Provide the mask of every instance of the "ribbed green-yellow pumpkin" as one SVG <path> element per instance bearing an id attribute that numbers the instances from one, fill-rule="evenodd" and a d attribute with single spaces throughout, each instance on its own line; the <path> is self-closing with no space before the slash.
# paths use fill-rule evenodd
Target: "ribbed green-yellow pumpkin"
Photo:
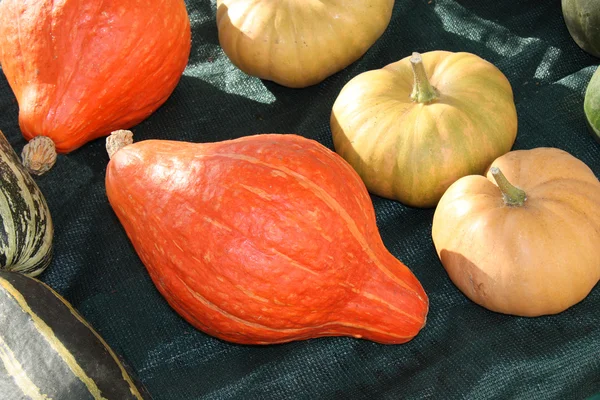
<path id="1" fill-rule="evenodd" d="M 433 51 L 422 54 L 417 53 L 379 69 L 365 72 L 355 77 L 344 86 L 334 104 L 331 116 L 331 127 L 335 149 L 360 175 L 370 192 L 379 196 L 396 200 L 410 206 L 427 208 L 435 206 L 446 189 L 460 177 L 472 174 L 482 174 L 492 161 L 512 148 L 517 135 L 517 117 L 512 88 L 506 76 L 493 64 L 474 54 L 464 52 Z"/>

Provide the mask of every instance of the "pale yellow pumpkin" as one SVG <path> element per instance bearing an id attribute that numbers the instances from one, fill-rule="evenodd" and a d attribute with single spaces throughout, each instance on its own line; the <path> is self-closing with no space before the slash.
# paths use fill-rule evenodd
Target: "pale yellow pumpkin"
<path id="1" fill-rule="evenodd" d="M 395 0 L 217 0 L 217 22 L 220 45 L 233 64 L 249 75 L 276 82 L 286 87 L 301 88 L 316 84 L 351 64 L 363 55 L 384 32 L 390 21 Z"/>
<path id="2" fill-rule="evenodd" d="M 438 255 L 451 280 L 471 300 L 492 311 L 521 316 L 535 316 L 559 313 L 584 299 L 600 279 L 600 183 L 592 171 L 585 163 L 566 152 L 555 148 L 538 148 L 509 152 L 494 161 L 486 177 L 478 175 L 463 177 L 448 188 L 435 210 L 432 227 L 432 237 Z"/>
<path id="3" fill-rule="evenodd" d="M 511 149 L 517 135 L 517 117 L 511 85 L 503 73 L 491 63 L 474 54 L 462 52 L 433 51 L 422 54 L 417 53 L 377 70 L 367 71 L 355 77 L 344 86 L 334 103 L 331 116 L 331 128 L 335 150 L 355 168 L 371 193 L 417 207 L 434 207 L 446 189 L 459 178 L 466 175 L 483 173 L 493 160 Z"/>

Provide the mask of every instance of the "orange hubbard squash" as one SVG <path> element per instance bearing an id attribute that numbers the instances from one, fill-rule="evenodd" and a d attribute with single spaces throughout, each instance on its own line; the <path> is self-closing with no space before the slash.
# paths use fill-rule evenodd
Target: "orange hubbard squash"
<path id="1" fill-rule="evenodd" d="M 261 134 L 216 143 L 195 143 L 161 140 L 148 140 L 113 148 L 111 141 L 131 134 L 125 130 L 110 135 L 107 145 L 111 156 L 105 179 L 108 199 L 157 288 L 175 310 L 195 327 L 218 338 L 242 344 L 269 344 L 326 336 L 350 336 L 390 344 L 403 343 L 412 339 L 424 326 L 428 309 L 428 299 L 420 283 L 410 270 L 384 247 L 377 228 L 374 210 L 367 191 L 357 174 L 337 154 L 315 141 L 291 134 Z"/>
<path id="2" fill-rule="evenodd" d="M 19 122 L 22 133 L 27 140 L 40 135 L 51 137 L 58 153 L 67 153 L 98 137 L 108 134 L 115 129 L 131 127 L 146 118 L 165 102 L 175 88 L 187 64 L 191 43 L 190 24 L 184 0 L 155 0 L 150 7 L 147 2 L 136 0 L 60 0 L 3 0 L 0 4 L 0 63 L 19 105 Z"/>

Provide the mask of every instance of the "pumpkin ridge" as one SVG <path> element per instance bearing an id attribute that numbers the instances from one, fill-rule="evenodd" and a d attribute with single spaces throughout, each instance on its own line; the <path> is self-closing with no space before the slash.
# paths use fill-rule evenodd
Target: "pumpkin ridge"
<path id="1" fill-rule="evenodd" d="M 61 67 L 57 73 L 55 85 L 61 90 L 54 92 L 53 101 L 47 102 L 50 105 L 47 111 L 47 115 L 51 116 L 51 120 L 44 117 L 43 124 L 49 127 L 56 126 L 57 115 L 57 111 L 62 105 L 62 100 L 69 92 L 70 86 L 76 76 L 75 71 L 80 70 L 81 63 L 84 57 L 75 57 L 76 61 L 74 66 L 69 65 L 66 69 L 64 65 L 64 57 L 61 57 L 61 54 L 56 54 L 55 49 L 56 41 L 55 28 L 60 27 L 54 22 L 55 12 L 55 2 L 53 1 L 50 7 L 49 17 L 49 21 L 52 46 L 52 53 L 57 60 L 61 60 Z M 81 54 L 83 48 L 93 32 L 92 30 L 87 30 L 83 38 L 80 39 L 80 45 L 77 53 Z M 67 69 L 70 73 L 67 81 L 61 81 L 61 85 L 57 84 L 60 79 L 64 76 L 63 74 Z M 98 20 L 98 12 L 95 12 L 90 14 Z M 41 132 L 49 132 L 48 128 L 42 127 Z M 72 63 L 71 57 L 67 62 Z M 65 139 L 60 142 L 68 141 Z M 101 7 L 99 5 L 96 11 Z M 74 53 L 68 53 L 69 56 Z"/>
<path id="2" fill-rule="evenodd" d="M 508 147 L 504 135 L 498 135 L 497 125 L 485 115 L 485 111 L 477 107 L 477 103 L 474 104 L 465 97 L 453 95 L 455 96 L 446 95 L 444 98 L 444 103 L 450 106 L 454 109 L 459 112 L 465 117 L 467 121 L 477 121 L 477 126 L 484 126 L 489 129 L 481 129 L 478 136 L 477 146 L 473 146 L 475 153 L 467 155 L 466 159 L 479 159 L 478 155 L 482 154 L 481 147 L 486 143 L 485 153 L 489 154 L 496 153 L 498 156 L 508 151 L 514 142 L 516 135 L 516 128 Z M 484 172 L 483 170 L 488 165 L 478 165 L 479 168 L 475 168 L 472 164 L 469 170 L 480 174 Z M 493 150 L 500 147 L 503 150 Z"/>
<path id="3" fill-rule="evenodd" d="M 566 225 L 573 226 L 572 232 L 577 232 L 580 228 L 581 225 L 579 223 L 573 224 L 574 223 L 568 224 L 569 220 L 565 218 L 555 211 L 545 205 L 544 203 L 553 203 L 558 204 L 581 218 L 583 224 L 589 224 L 592 228 L 598 232 L 600 232 L 600 226 L 597 221 L 594 221 L 592 217 L 591 219 L 588 214 L 577 210 L 577 208 L 573 206 L 571 202 L 565 201 L 561 199 L 553 198 L 546 198 L 541 199 L 537 199 L 536 208 L 543 208 L 545 212 L 556 216 L 557 220 L 563 221 L 563 230 Z"/>
<path id="4" fill-rule="evenodd" d="M 264 330 L 282 333 L 285 334 L 293 334 L 308 331 L 313 331 L 320 328 L 340 326 L 367 332 L 380 333 L 389 336 L 395 337 L 399 339 L 407 339 L 413 337 L 414 335 L 403 336 L 370 327 L 369 328 L 359 325 L 346 322 L 328 322 L 317 325 L 312 325 L 301 328 L 277 328 L 249 321 L 229 313 L 216 305 L 192 289 L 180 278 L 178 278 L 193 297 L 212 310 L 217 312 L 230 319 L 247 326 L 260 330 Z M 267 343 L 282 343 L 290 340 L 286 338 L 280 341 L 270 341 Z M 339 336 L 339 331 L 334 334 Z M 317 333 L 311 333 L 312 336 Z"/>
<path id="5" fill-rule="evenodd" d="M 321 187 L 305 176 L 281 165 L 276 165 L 267 163 L 255 158 L 239 154 L 227 153 L 218 153 L 209 155 L 203 154 L 199 157 L 222 157 L 245 161 L 256 164 L 262 165 L 288 174 L 296 178 L 303 187 L 301 182 L 305 182 L 307 187 L 311 189 L 326 204 L 333 210 L 337 212 L 346 223 L 350 232 L 377 267 L 381 271 L 400 286 L 420 297 L 416 290 L 410 287 L 387 268 L 383 264 L 377 256 L 356 225 L 356 223 L 343 207 Z"/>
<path id="6" fill-rule="evenodd" d="M 403 315 L 416 322 L 421 323 L 421 319 L 412 314 L 409 313 L 395 306 L 381 298 L 369 292 L 361 291 L 360 295 L 366 298 L 385 305 L 396 312 Z"/>
<path id="7" fill-rule="evenodd" d="M 293 266 L 313 275 L 319 276 L 321 275 L 319 272 L 315 271 L 310 268 L 303 265 L 302 263 L 283 253 L 271 246 L 268 250 L 270 255 L 280 256 L 289 262 Z M 250 240 L 250 238 L 234 226 L 230 226 L 226 224 L 222 221 L 217 221 L 214 217 L 210 217 L 206 215 L 200 215 L 204 220 L 213 225 L 228 232 L 237 232 L 240 236 Z M 193 258 L 197 260 L 197 258 L 192 256 Z"/>
<path id="8" fill-rule="evenodd" d="M 292 2 L 290 1 L 285 2 L 288 7 L 288 12 L 291 17 L 289 17 L 290 22 L 293 27 L 292 30 L 296 35 L 301 32 L 297 28 L 296 20 L 295 15 L 297 15 L 298 11 L 294 13 L 290 11 L 292 8 L 291 6 Z M 301 46 L 297 45 L 296 46 L 292 46 L 295 52 L 296 60 L 302 60 L 302 50 Z M 294 63 L 296 71 L 299 69 L 300 62 Z M 306 66 L 305 68 L 302 72 L 306 72 Z M 294 41 L 296 42 L 297 38 L 295 37 Z M 278 6 L 277 10 L 279 11 L 280 9 Z"/>
<path id="9" fill-rule="evenodd" d="M 202 295 L 194 290 L 180 277 L 177 278 L 194 298 L 205 306 L 227 318 L 244 325 L 261 330 L 270 330 L 275 332 L 288 333 L 295 333 L 313 329 L 319 326 L 312 326 L 301 328 L 277 328 L 246 320 L 222 309 Z M 328 323 L 324 325 L 330 324 Z"/>
<path id="10" fill-rule="evenodd" d="M 270 45 L 268 49 L 268 54 L 264 55 L 263 62 L 266 61 L 267 67 L 267 72 L 270 76 L 275 73 L 276 66 L 274 62 L 276 60 L 270 55 L 274 53 L 274 47 L 277 43 L 274 41 L 270 41 Z M 271 34 L 274 38 L 277 34 L 276 29 L 276 24 L 270 24 L 270 28 L 269 37 Z M 276 10 L 275 18 L 277 18 L 277 14 L 279 10 L 279 6 Z M 237 54 L 239 54 L 237 47 L 233 51 Z"/>
<path id="11" fill-rule="evenodd" d="M 22 34 L 21 23 L 20 18 L 18 18 L 18 13 L 12 17 L 17 21 L 18 33 L 18 38 L 19 50 L 18 54 L 23 54 L 22 48 L 23 49 L 22 39 L 21 32 Z M 21 74 L 23 74 L 19 76 L 24 76 L 26 71 L 25 67 L 25 63 L 19 61 L 18 65 L 20 66 Z M 21 85 L 17 85 L 14 86 L 21 88 Z M 19 93 L 19 98 L 22 92 L 20 90 Z M 13 79 L 15 79 L 15 75 L 13 75 Z M 17 81 L 13 81 L 14 84 Z M 2 6 L 0 3 L 0 7 Z M 24 2 L 23 5 L 24 7 Z"/>
<path id="12" fill-rule="evenodd" d="M 409 339 L 414 337 L 414 335 L 400 335 L 386 331 L 382 331 L 382 330 L 370 327 L 366 328 L 360 325 L 342 322 L 332 322 L 316 326 L 312 328 L 319 328 L 329 326 L 339 326 L 352 329 L 373 333 L 377 333 L 393 337 L 404 340 Z M 334 335 L 339 335 L 339 333 L 333 332 Z M 372 339 L 368 340 L 376 341 Z"/>
<path id="13" fill-rule="evenodd" d="M 553 184 L 553 183 L 565 181 L 568 182 L 578 183 L 586 186 L 597 187 L 599 182 L 595 181 L 590 181 L 582 179 L 576 176 L 570 176 L 565 178 L 557 177 L 551 177 L 546 180 L 536 182 L 534 187 L 528 190 L 537 190 L 541 186 L 545 186 Z M 594 178 L 595 180 L 595 175 Z"/>
<path id="14" fill-rule="evenodd" d="M 0 278 L 0 284 L 19 304 L 25 313 L 28 313 L 37 329 L 45 334 L 44 338 L 52 348 L 63 360 L 75 376 L 79 378 L 87 388 L 92 396 L 96 399 L 106 400 L 101 395 L 100 390 L 96 384 L 86 373 L 79 364 L 72 354 L 57 338 L 51 328 L 47 325 L 45 321 L 38 317 L 36 313 L 31 309 L 22 294 L 18 292 L 10 282 L 4 278 Z"/>
<path id="15" fill-rule="evenodd" d="M 316 276 L 320 276 L 320 273 L 309 268 L 303 265 L 303 264 L 273 247 L 268 248 L 270 255 L 280 256 L 289 262 L 293 266 L 300 269 L 305 272 L 309 273 Z M 229 232 L 237 232 L 240 236 L 250 240 L 250 238 L 238 229 L 235 227 L 227 225 L 223 222 L 217 221 L 213 218 L 203 215 L 202 218 L 206 221 L 216 226 Z M 265 255 L 264 251 L 260 251 L 264 253 Z M 198 259 L 194 257 L 196 260 Z"/>

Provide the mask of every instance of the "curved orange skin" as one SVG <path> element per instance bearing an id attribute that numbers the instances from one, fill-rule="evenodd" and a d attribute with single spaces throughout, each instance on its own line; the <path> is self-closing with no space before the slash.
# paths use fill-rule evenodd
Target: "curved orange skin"
<path id="1" fill-rule="evenodd" d="M 316 142 L 296 135 L 264 134 L 228 141 L 203 144 L 148 139 L 125 147 L 115 153 L 107 168 L 106 188 L 109 201 L 159 291 L 176 311 L 198 329 L 221 339 L 242 344 L 269 344 L 326 336 L 351 336 L 389 344 L 408 342 L 424 327 L 428 308 L 428 299 L 420 283 L 410 270 L 384 247 L 377 229 L 374 210 L 366 189 L 356 173 L 338 155 Z"/>
<path id="2" fill-rule="evenodd" d="M 146 1 L 134 0 L 58 0 L 3 0 L 0 4 L 0 63 L 19 105 L 19 123 L 23 136 L 28 140 L 39 135 L 49 136 L 55 143 L 57 152 L 67 153 L 98 137 L 106 135 L 115 130 L 133 126 L 146 118 L 165 102 L 176 86 L 188 61 L 191 44 L 191 28 L 185 4 L 182 0 L 155 0 L 150 7 Z"/>

